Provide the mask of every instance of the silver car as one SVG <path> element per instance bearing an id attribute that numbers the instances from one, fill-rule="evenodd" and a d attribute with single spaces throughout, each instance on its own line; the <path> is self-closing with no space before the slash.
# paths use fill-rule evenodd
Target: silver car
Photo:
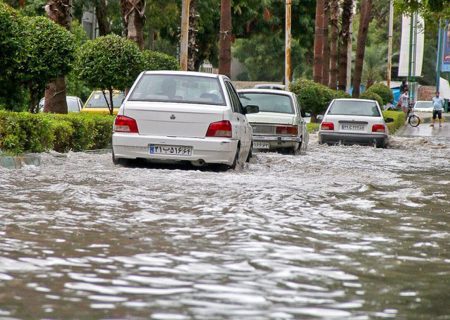
<path id="1" fill-rule="evenodd" d="M 255 105 L 259 107 L 259 113 L 246 115 L 253 129 L 253 147 L 256 149 L 270 151 L 279 151 L 291 154 L 298 154 L 306 151 L 309 136 L 306 127 L 306 120 L 302 117 L 300 106 L 294 93 L 282 90 L 272 89 L 244 89 L 238 91 L 241 101 L 244 106 Z"/>

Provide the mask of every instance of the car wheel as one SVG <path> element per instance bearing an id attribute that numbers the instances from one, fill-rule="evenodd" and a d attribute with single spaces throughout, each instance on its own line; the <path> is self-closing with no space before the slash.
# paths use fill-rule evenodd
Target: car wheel
<path id="1" fill-rule="evenodd" d="M 115 157 L 114 151 L 112 151 L 112 158 L 113 164 L 118 165 L 126 165 L 127 163 L 127 159 L 119 158 Z"/>
<path id="2" fill-rule="evenodd" d="M 376 143 L 376 148 L 386 148 L 386 140 L 382 139 L 384 140 L 378 140 Z"/>
<path id="3" fill-rule="evenodd" d="M 240 160 L 239 158 L 240 148 L 240 144 L 238 144 L 236 151 L 235 157 L 233 162 L 230 167 L 230 168 L 234 170 L 238 169 L 242 166 L 239 160 Z"/>
<path id="4" fill-rule="evenodd" d="M 252 153 L 253 147 L 253 142 L 250 147 L 249 152 L 247 157 L 246 162 L 250 162 L 250 161 L 253 156 L 253 151 Z"/>

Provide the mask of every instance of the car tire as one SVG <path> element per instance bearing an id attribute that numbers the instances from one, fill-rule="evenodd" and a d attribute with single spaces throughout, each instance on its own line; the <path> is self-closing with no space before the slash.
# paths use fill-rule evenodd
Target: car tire
<path id="1" fill-rule="evenodd" d="M 126 165 L 128 163 L 127 160 L 128 159 L 119 158 L 115 157 L 114 151 L 112 151 L 112 161 L 114 165 Z"/>
<path id="2" fill-rule="evenodd" d="M 233 163 L 231 164 L 230 169 L 231 169 L 235 170 L 240 169 L 241 165 L 239 160 L 240 146 L 240 145 L 239 142 L 236 151 L 236 152 Z"/>
<path id="3" fill-rule="evenodd" d="M 250 147 L 249 152 L 247 157 L 246 162 L 250 162 L 250 161 L 253 156 L 253 151 L 252 153 L 253 147 L 253 142 Z"/>
<path id="4" fill-rule="evenodd" d="M 386 148 L 386 140 L 382 139 L 384 140 L 380 140 L 376 141 L 376 148 Z"/>

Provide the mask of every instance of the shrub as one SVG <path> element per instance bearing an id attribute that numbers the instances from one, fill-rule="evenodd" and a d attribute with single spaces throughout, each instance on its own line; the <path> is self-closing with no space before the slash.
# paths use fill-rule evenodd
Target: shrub
<path id="1" fill-rule="evenodd" d="M 59 152 L 66 152 L 70 150 L 79 151 L 104 148 L 110 145 L 114 117 L 108 116 L 77 114 L 70 114 L 66 115 L 58 114 L 33 114 L 26 112 L 19 113 L 3 111 L 0 111 L 0 150 L 14 154 L 20 154 L 26 152 L 41 152 L 53 149 Z"/>
<path id="2" fill-rule="evenodd" d="M 383 107 L 383 100 L 378 94 L 374 92 L 366 91 L 360 95 L 360 99 L 366 99 L 373 100 L 377 101 L 381 108 L 382 105 Z"/>
<path id="3" fill-rule="evenodd" d="M 336 98 L 345 98 L 350 96 L 347 93 L 340 91 L 333 90 L 321 84 L 316 83 L 313 81 L 304 79 L 300 79 L 290 84 L 290 90 L 296 94 L 298 98 L 299 102 L 301 106 L 305 112 L 310 112 L 314 116 L 323 113 L 326 109 L 331 101 Z"/>
<path id="4" fill-rule="evenodd" d="M 387 123 L 389 130 L 390 134 L 394 134 L 398 129 L 404 125 L 405 121 L 405 114 L 401 111 L 394 111 L 386 110 L 388 111 L 383 111 L 383 114 L 384 118 L 392 118 L 395 122 Z"/>
<path id="5" fill-rule="evenodd" d="M 180 68 L 178 61 L 176 58 L 161 52 L 154 51 L 148 50 L 142 51 L 144 62 L 144 70 L 179 70 Z"/>
<path id="6" fill-rule="evenodd" d="M 385 105 L 388 103 L 393 101 L 394 97 L 392 92 L 390 88 L 387 86 L 381 83 L 377 83 L 373 85 L 365 92 L 372 92 L 378 94 L 382 99 L 382 104 L 380 104 L 380 106 Z"/>

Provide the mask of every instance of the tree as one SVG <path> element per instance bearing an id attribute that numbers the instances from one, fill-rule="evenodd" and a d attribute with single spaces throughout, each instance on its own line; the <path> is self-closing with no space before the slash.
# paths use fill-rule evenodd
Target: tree
<path id="1" fill-rule="evenodd" d="M 338 21 L 339 17 L 339 0 L 331 0 L 330 6 L 331 12 L 330 24 L 331 28 L 330 47 L 330 74 L 328 86 L 332 89 L 336 90 L 337 86 L 337 69 L 338 47 L 338 39 L 339 25 Z"/>
<path id="2" fill-rule="evenodd" d="M 57 78 L 50 82 L 48 84 L 45 91 L 45 99 L 44 112 L 67 113 L 66 90 L 66 85 L 64 76 Z M 71 19 L 71 0 L 48 0 L 47 4 L 45 7 L 45 11 L 50 19 L 70 31 Z"/>
<path id="3" fill-rule="evenodd" d="M 163 53 L 149 50 L 142 51 L 144 65 L 143 70 L 149 71 L 152 70 L 179 70 L 180 68 L 178 60 L 174 57 Z"/>
<path id="4" fill-rule="evenodd" d="M 322 84 L 328 86 L 329 82 L 330 61 L 330 55 L 329 32 L 329 26 L 328 28 L 330 17 L 330 11 L 329 0 L 324 0 L 324 6 L 323 13 L 324 11 L 323 32 L 323 65 Z"/>
<path id="5" fill-rule="evenodd" d="M 221 6 L 220 27 L 219 50 L 219 73 L 225 75 L 230 76 L 231 72 L 231 39 L 232 35 L 231 10 L 231 0 L 221 0 Z"/>
<path id="6" fill-rule="evenodd" d="M 101 89 L 108 103 L 110 114 L 113 114 L 113 100 L 112 98 L 114 89 L 123 90 L 130 87 L 138 75 L 143 69 L 144 63 L 142 54 L 134 42 L 115 35 L 107 35 L 109 36 L 100 37 L 94 40 L 88 41 L 80 48 L 76 63 L 76 69 L 80 78 L 84 79 L 85 83 L 89 86 Z M 109 91 L 109 99 L 106 98 L 106 91 Z"/>
<path id="7" fill-rule="evenodd" d="M 362 0 L 361 6 L 360 19 L 357 42 L 355 65 L 353 84 L 353 88 L 352 97 L 359 97 L 361 80 L 364 58 L 367 37 L 368 33 L 369 25 L 371 18 L 372 4 L 372 0 Z"/>
<path id="8" fill-rule="evenodd" d="M 22 75 L 21 82 L 29 89 L 30 95 L 30 103 L 29 108 L 30 112 L 38 112 L 35 108 L 46 87 L 46 84 L 55 79 L 64 79 L 71 69 L 74 58 L 75 46 L 75 38 L 69 31 L 45 17 L 23 17 L 24 25 L 21 36 L 25 43 L 26 56 L 21 64 L 20 71 Z M 58 113 L 64 113 L 60 106 L 55 106 Z"/>
<path id="9" fill-rule="evenodd" d="M 338 83 L 338 89 L 342 91 L 346 91 L 347 73 L 347 61 L 348 49 L 349 43 L 351 39 L 351 32 L 350 28 L 352 19 L 353 5 L 353 0 L 344 0 L 342 4 L 341 31 L 340 32 L 339 54 Z"/>
<path id="10" fill-rule="evenodd" d="M 144 44 L 143 29 L 145 21 L 145 10 L 146 4 L 145 0 L 120 0 L 121 10 L 122 16 L 125 26 L 126 34 L 127 38 L 137 43 L 140 50 L 144 49 Z"/>
<path id="11" fill-rule="evenodd" d="M 315 82 L 319 83 L 323 83 L 323 63 L 324 63 L 323 59 L 324 37 L 324 28 L 323 30 L 324 22 L 324 0 L 316 0 L 316 11 L 315 28 L 314 51 L 314 61 L 313 78 Z"/>
<path id="12" fill-rule="evenodd" d="M 5 4 L 0 2 L 0 84 L 0 104 L 5 104 L 8 108 L 12 108 L 13 103 L 18 100 L 16 95 L 17 91 L 18 76 L 19 76 L 18 70 L 25 53 L 23 40 L 18 36 L 22 28 L 20 16 L 16 10 Z"/>
<path id="13" fill-rule="evenodd" d="M 197 7 L 197 0 L 191 0 L 190 4 L 189 15 L 189 23 L 188 46 L 188 62 L 187 66 L 189 71 L 197 71 L 196 64 L 199 49 L 198 48 L 197 37 L 199 18 Z"/>

